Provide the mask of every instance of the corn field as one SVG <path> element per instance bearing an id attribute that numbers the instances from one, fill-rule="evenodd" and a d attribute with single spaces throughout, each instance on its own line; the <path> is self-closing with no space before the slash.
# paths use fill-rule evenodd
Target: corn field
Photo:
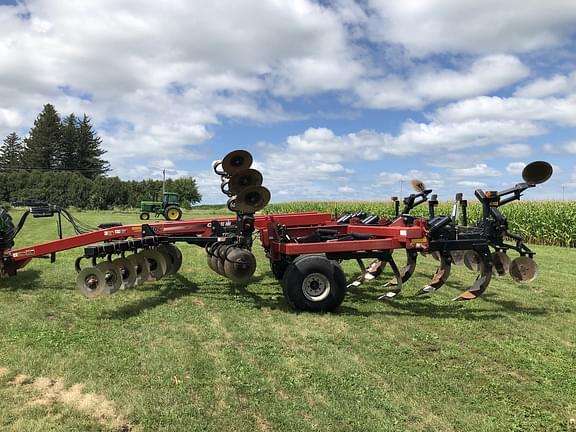
<path id="1" fill-rule="evenodd" d="M 571 247 L 576 247 L 576 201 L 523 201 L 506 205 L 500 209 L 508 218 L 510 231 L 522 236 L 530 243 Z M 361 211 L 382 216 L 392 216 L 394 212 L 393 202 L 358 201 L 321 202 L 311 201 L 301 201 L 275 204 L 269 204 L 263 212 L 272 214 L 278 213 L 305 211 L 317 211 L 328 212 L 336 216 Z M 470 225 L 479 220 L 481 212 L 481 205 L 476 202 L 469 202 L 468 209 L 469 221 Z M 452 202 L 441 202 L 436 209 L 436 215 L 450 215 L 452 210 Z M 427 216 L 427 206 L 424 204 L 413 211 L 413 215 Z"/>

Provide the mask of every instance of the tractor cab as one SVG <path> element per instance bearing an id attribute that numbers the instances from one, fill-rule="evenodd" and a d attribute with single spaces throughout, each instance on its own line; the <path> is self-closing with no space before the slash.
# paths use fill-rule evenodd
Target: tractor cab
<path id="1" fill-rule="evenodd" d="M 179 194 L 171 192 L 165 192 L 163 196 L 163 200 L 162 201 L 165 208 L 169 206 L 170 205 L 174 205 L 179 206 L 180 201 Z"/>

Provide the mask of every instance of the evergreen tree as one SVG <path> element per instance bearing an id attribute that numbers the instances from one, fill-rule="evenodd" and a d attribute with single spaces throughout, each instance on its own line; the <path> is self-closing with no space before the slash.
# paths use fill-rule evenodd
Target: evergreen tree
<path id="1" fill-rule="evenodd" d="M 63 120 L 62 129 L 62 137 L 58 147 L 58 168 L 65 170 L 77 170 L 80 168 L 79 151 L 79 123 L 77 117 L 72 113 Z"/>
<path id="2" fill-rule="evenodd" d="M 22 142 L 19 136 L 14 132 L 13 132 L 4 139 L 3 144 L 0 148 L 0 169 L 20 168 L 21 164 L 21 159 L 24 147 Z"/>
<path id="3" fill-rule="evenodd" d="M 108 162 L 100 158 L 106 152 L 101 148 L 102 140 L 94 131 L 90 122 L 90 118 L 84 114 L 84 115 L 78 126 L 77 167 L 86 177 L 93 179 L 100 175 L 102 175 L 109 171 L 109 166 Z"/>
<path id="4" fill-rule="evenodd" d="M 28 137 L 25 140 L 25 149 L 23 153 L 22 162 L 23 167 L 30 169 L 50 169 L 54 168 L 58 165 L 59 151 L 62 138 L 62 126 L 60 118 L 53 105 L 47 103 L 36 119 Z"/>

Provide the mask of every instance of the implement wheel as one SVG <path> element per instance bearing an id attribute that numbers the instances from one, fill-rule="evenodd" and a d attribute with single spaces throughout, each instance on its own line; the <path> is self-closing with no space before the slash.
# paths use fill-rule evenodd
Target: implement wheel
<path id="1" fill-rule="evenodd" d="M 142 212 L 141 214 L 140 212 L 140 219 L 143 220 L 149 220 L 150 218 L 150 214 L 146 212 Z"/>
<path id="2" fill-rule="evenodd" d="M 282 280 L 282 284 L 284 296 L 290 307 L 297 310 L 320 312 L 328 312 L 333 311 L 339 307 L 343 301 L 346 293 L 346 279 L 343 271 L 338 263 L 320 255 L 305 255 L 298 258 L 288 266 Z"/>
<path id="3" fill-rule="evenodd" d="M 277 280 L 282 281 L 284 275 L 286 270 L 290 264 L 290 262 L 286 259 L 280 259 L 282 260 L 273 261 L 275 260 L 270 260 L 270 268 L 272 273 Z"/>
<path id="4" fill-rule="evenodd" d="M 164 216 L 166 220 L 175 221 L 180 220 L 182 216 L 182 211 L 179 207 L 173 206 L 171 206 L 166 209 L 164 213 Z"/>

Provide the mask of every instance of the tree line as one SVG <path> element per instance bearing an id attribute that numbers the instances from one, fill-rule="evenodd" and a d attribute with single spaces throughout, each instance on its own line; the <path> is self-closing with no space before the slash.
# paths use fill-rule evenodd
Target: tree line
<path id="1" fill-rule="evenodd" d="M 110 171 L 110 163 L 101 157 L 106 153 L 102 146 L 102 140 L 95 131 L 88 116 L 84 114 L 81 118 L 72 113 L 62 120 L 53 105 L 46 104 L 26 137 L 22 138 L 15 132 L 10 133 L 4 140 L 0 148 L 0 202 L 10 203 L 28 198 L 34 198 L 65 207 L 71 206 L 84 209 L 99 209 L 139 207 L 141 200 L 154 199 L 162 191 L 162 181 L 149 179 L 138 181 L 126 181 L 105 175 Z M 166 180 L 166 190 L 180 194 L 182 206 L 186 208 L 192 203 L 199 202 L 201 198 L 194 177 Z"/>

